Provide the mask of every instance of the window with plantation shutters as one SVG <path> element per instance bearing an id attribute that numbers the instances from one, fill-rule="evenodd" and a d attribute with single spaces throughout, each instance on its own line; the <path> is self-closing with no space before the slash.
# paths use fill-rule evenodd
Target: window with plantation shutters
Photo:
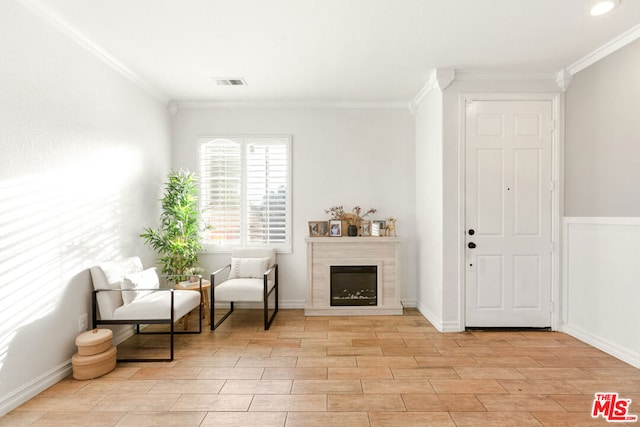
<path id="1" fill-rule="evenodd" d="M 271 246 L 282 252 L 291 252 L 290 225 L 290 137 L 212 137 L 200 139 L 200 200 L 203 211 L 203 218 L 210 227 L 203 235 L 203 245 L 207 251 L 228 250 L 233 247 L 244 246 Z"/>

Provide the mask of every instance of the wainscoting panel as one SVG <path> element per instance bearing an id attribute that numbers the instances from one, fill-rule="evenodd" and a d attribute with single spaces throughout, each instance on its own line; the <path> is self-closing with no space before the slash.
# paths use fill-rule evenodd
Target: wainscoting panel
<path id="1" fill-rule="evenodd" d="M 565 217 L 563 236 L 562 330 L 567 333 L 616 357 L 640 369 L 640 264 L 640 218 L 609 218 Z"/>

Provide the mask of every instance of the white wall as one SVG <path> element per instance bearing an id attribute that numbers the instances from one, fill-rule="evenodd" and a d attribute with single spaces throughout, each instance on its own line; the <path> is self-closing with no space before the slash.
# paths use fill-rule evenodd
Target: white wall
<path id="1" fill-rule="evenodd" d="M 70 372 L 70 358 L 76 350 L 74 340 L 78 332 L 78 317 L 84 313 L 90 314 L 90 278 L 87 268 L 99 261 L 135 254 L 141 254 L 148 265 L 155 258 L 143 245 L 138 235 L 143 227 L 157 223 L 159 188 L 169 166 L 170 144 L 169 122 L 165 107 L 85 50 L 42 21 L 17 2 L 4 0 L 0 5 L 0 267 L 0 416 Z"/>
<path id="2" fill-rule="evenodd" d="M 640 315 L 637 308 L 640 297 L 640 289 L 638 285 L 640 274 L 640 253 L 637 249 L 640 245 L 640 217 L 623 218 L 617 217 L 566 217 L 564 229 L 564 257 L 565 261 L 562 330 L 619 358 L 640 369 Z"/>
<path id="3" fill-rule="evenodd" d="M 233 108 L 180 109 L 173 120 L 173 164 L 175 168 L 184 167 L 197 171 L 198 135 L 243 135 L 292 134 L 292 172 L 293 250 L 291 254 L 279 254 L 282 307 L 303 308 L 307 290 L 305 238 L 308 234 L 307 221 L 329 219 L 324 210 L 335 205 L 343 205 L 346 210 L 358 205 L 365 209 L 372 207 L 379 209 L 374 218 L 397 217 L 397 235 L 403 239 L 403 301 L 415 304 L 416 293 L 415 238 L 415 188 L 414 129 L 413 118 L 407 109 L 283 108 Z M 220 255 L 207 254 L 202 257 L 202 263 L 210 271 L 228 262 L 228 254 Z"/>
<path id="4" fill-rule="evenodd" d="M 637 186 L 640 181 L 640 122 L 637 117 L 640 106 L 640 41 L 636 41 L 576 74 L 566 92 L 565 221 L 564 279 L 563 330 L 640 368 L 640 315 L 637 308 L 640 298 L 638 282 L 640 259 L 638 248 L 640 241 L 640 193 Z"/>
<path id="5" fill-rule="evenodd" d="M 416 205 L 418 250 L 417 251 L 417 305 L 420 311 L 439 330 L 444 329 L 442 322 L 443 268 L 443 118 L 443 94 L 439 87 L 435 86 L 417 107 L 415 114 L 416 138 Z"/>

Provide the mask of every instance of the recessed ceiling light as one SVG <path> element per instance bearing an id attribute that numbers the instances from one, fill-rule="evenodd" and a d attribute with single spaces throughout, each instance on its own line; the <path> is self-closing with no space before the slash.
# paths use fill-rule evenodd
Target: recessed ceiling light
<path id="1" fill-rule="evenodd" d="M 589 12 L 593 16 L 597 16 L 605 14 L 612 10 L 616 7 L 620 5 L 621 1 L 619 0 L 601 0 L 594 4 Z"/>
<path id="2" fill-rule="evenodd" d="M 222 86 L 245 86 L 247 85 L 246 81 L 242 78 L 236 77 L 237 78 L 216 77 L 212 77 L 216 82 L 217 85 Z"/>

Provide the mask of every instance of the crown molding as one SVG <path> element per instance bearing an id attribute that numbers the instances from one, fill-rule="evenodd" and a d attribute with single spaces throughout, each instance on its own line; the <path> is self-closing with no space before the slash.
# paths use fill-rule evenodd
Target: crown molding
<path id="1" fill-rule="evenodd" d="M 35 0 L 18 0 L 23 6 L 39 18 L 85 49 L 120 74 L 141 88 L 154 98 L 166 105 L 169 103 L 170 99 L 147 81 L 134 72 L 90 40 L 62 18 L 48 9 L 39 2 Z"/>
<path id="2" fill-rule="evenodd" d="M 553 72 L 545 73 L 531 73 L 509 72 L 497 72 L 478 70 L 466 70 L 456 70 L 456 80 L 467 81 L 475 81 L 479 80 L 490 81 L 504 81 L 509 80 L 513 81 L 532 80 L 546 80 L 555 81 L 557 74 Z"/>
<path id="3" fill-rule="evenodd" d="M 640 38 L 640 23 L 595 50 L 579 60 L 570 65 L 566 69 L 570 75 L 574 75 L 625 46 Z"/>
<path id="4" fill-rule="evenodd" d="M 457 76 L 457 71 L 453 68 L 439 68 L 432 71 L 427 82 L 414 98 L 409 105 L 409 111 L 414 114 L 419 104 L 436 88 L 439 88 L 442 92 L 450 85 Z"/>
<path id="5" fill-rule="evenodd" d="M 317 102 L 299 102 L 277 101 L 264 102 L 242 101 L 174 101 L 178 109 L 204 109 L 227 108 L 280 108 L 325 109 L 407 109 L 407 102 L 397 101 L 399 102 L 335 102 L 331 101 Z"/>

